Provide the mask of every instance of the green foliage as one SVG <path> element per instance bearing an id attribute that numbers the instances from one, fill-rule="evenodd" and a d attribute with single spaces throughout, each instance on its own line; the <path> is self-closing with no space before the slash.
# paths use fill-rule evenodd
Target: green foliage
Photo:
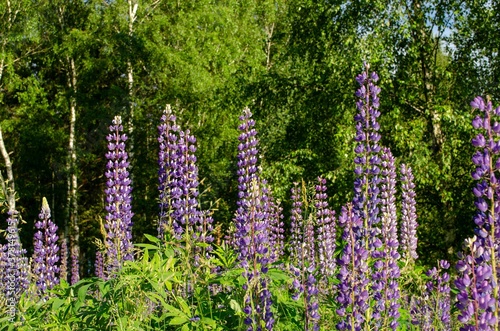
<path id="1" fill-rule="evenodd" d="M 381 125 L 383 144 L 389 146 L 397 158 L 415 168 L 421 243 L 418 251 L 428 265 L 438 258 L 454 259 L 461 242 L 471 231 L 472 204 L 470 170 L 469 101 L 477 94 L 487 94 L 499 99 L 497 79 L 500 66 L 497 57 L 498 6 L 488 1 L 455 1 L 415 0 L 402 3 L 394 0 L 358 1 L 265 0 L 239 1 L 138 1 L 132 32 L 129 26 L 129 4 L 125 1 L 39 1 L 11 0 L 0 4 L 0 61 L 0 122 L 13 162 L 20 209 L 29 226 L 21 235 L 26 248 L 31 251 L 31 230 L 37 211 L 29 207 L 38 204 L 42 196 L 49 197 L 59 227 L 67 221 L 67 154 L 69 134 L 69 103 L 74 97 L 77 105 L 77 163 L 74 170 L 78 176 L 78 195 L 82 258 L 87 259 L 95 251 L 93 238 L 99 235 L 99 218 L 104 217 L 103 195 L 107 124 L 114 115 L 122 115 L 124 122 L 133 124 L 134 155 L 132 173 L 136 186 L 134 190 L 134 238 L 144 239 L 143 233 L 153 233 L 157 216 L 157 125 L 165 103 L 172 104 L 183 126 L 190 129 L 197 138 L 200 178 L 204 178 L 205 201 L 214 201 L 214 219 L 225 229 L 230 226 L 235 211 L 236 181 L 237 117 L 243 107 L 250 106 L 257 119 L 264 176 L 269 180 L 276 198 L 286 202 L 293 181 L 310 181 L 320 175 L 330 180 L 331 205 L 337 209 L 352 197 L 353 126 L 355 77 L 365 60 L 370 62 L 381 78 Z M 72 59 L 77 73 L 75 90 L 68 84 Z M 133 70 L 133 86 L 129 92 L 128 66 Z M 130 118 L 130 104 L 135 108 L 134 119 Z"/>

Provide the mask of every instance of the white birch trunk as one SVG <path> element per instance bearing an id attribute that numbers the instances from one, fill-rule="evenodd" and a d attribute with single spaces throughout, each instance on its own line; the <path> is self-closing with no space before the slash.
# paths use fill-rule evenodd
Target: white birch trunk
<path id="1" fill-rule="evenodd" d="M 15 192 L 15 185 L 13 173 L 11 160 L 4 143 L 2 131 L 0 126 L 0 151 L 4 160 L 6 168 L 7 176 L 7 184 L 2 178 L 2 188 L 8 203 L 9 211 L 12 211 L 16 209 Z"/>
<path id="2" fill-rule="evenodd" d="M 67 186 L 67 215 L 68 217 L 65 221 L 65 241 L 68 242 L 68 237 L 72 237 L 69 241 L 73 246 L 71 250 L 75 254 L 74 256 L 78 257 L 80 252 L 79 243 L 78 207 L 78 199 L 77 192 L 78 182 L 76 172 L 77 158 L 75 144 L 76 135 L 75 131 L 76 119 L 76 111 L 77 105 L 75 95 L 77 91 L 76 85 L 77 81 L 77 75 L 74 60 L 75 59 L 67 57 L 68 70 L 67 77 L 68 87 L 72 93 L 70 97 L 70 117 L 68 153 L 68 159 L 66 168 L 68 173 Z"/>

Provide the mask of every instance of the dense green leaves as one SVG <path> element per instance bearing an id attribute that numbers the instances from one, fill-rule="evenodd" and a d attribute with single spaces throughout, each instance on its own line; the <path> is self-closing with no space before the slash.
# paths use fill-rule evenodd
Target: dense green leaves
<path id="1" fill-rule="evenodd" d="M 47 196 L 54 211 L 54 219 L 60 227 L 67 222 L 67 171 L 77 173 L 83 273 L 91 274 L 96 238 L 101 238 L 99 220 L 105 216 L 103 197 L 107 126 L 114 115 L 123 115 L 127 130 L 133 129 L 134 237 L 141 242 L 145 233 L 155 234 L 157 215 L 157 126 L 165 103 L 171 103 L 184 129 L 189 127 L 198 139 L 197 157 L 204 190 L 202 202 L 215 209 L 214 218 L 224 231 L 231 224 L 235 209 L 236 183 L 237 118 L 243 106 L 250 106 L 255 115 L 263 156 L 263 172 L 287 212 L 289 191 L 294 181 L 311 180 L 322 174 L 329 180 L 331 204 L 337 210 L 352 197 L 353 117 L 355 111 L 354 80 L 364 61 L 368 61 L 381 77 L 381 128 L 383 144 L 390 147 L 399 160 L 412 166 L 416 177 L 420 231 L 420 255 L 427 264 L 439 257 L 453 259 L 464 237 L 471 233 L 472 199 L 470 192 L 470 113 L 468 103 L 474 95 L 484 93 L 498 99 L 498 8 L 489 1 L 386 0 L 362 1 L 259 0 L 242 2 L 201 0 L 195 1 L 44 1 L 9 0 L 0 2 L 0 120 L 8 150 L 12 152 L 19 200 L 18 205 L 27 224 L 21 234 L 25 245 L 30 249 L 32 225 L 41 196 Z M 77 101 L 76 143 L 77 163 L 67 170 L 70 100 Z M 76 72 L 76 86 L 68 83 L 72 72 Z"/>

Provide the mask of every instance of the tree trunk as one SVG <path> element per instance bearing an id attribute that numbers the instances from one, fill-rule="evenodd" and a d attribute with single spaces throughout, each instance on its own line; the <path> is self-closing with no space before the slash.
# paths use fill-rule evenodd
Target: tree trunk
<path id="1" fill-rule="evenodd" d="M 0 151 L 4 159 L 7 175 L 7 182 L 6 184 L 2 177 L 2 187 L 3 191 L 8 203 L 9 211 L 13 211 L 16 209 L 15 192 L 15 186 L 13 173 L 12 169 L 12 165 L 9 154 L 6 149 L 3 138 L 1 127 L 0 128 Z"/>
<path id="2" fill-rule="evenodd" d="M 77 108 L 76 95 L 77 90 L 76 86 L 77 80 L 77 76 L 74 59 L 68 57 L 67 60 L 68 67 L 67 78 L 67 83 L 71 93 L 69 102 L 70 108 L 70 117 L 68 155 L 68 159 L 66 168 L 68 173 L 67 186 L 67 218 L 65 221 L 65 234 L 66 242 L 68 242 L 68 237 L 72 238 L 69 241 L 72 245 L 71 249 L 72 253 L 72 258 L 78 258 L 80 253 L 79 242 L 78 208 L 78 202 L 77 191 L 78 183 L 76 171 L 77 158 L 76 153 L 75 144 L 76 106 Z"/>
<path id="3" fill-rule="evenodd" d="M 133 90 L 134 84 L 134 75 L 132 61 L 130 58 L 127 61 L 127 69 L 128 91 L 128 109 L 129 113 L 128 120 L 128 130 L 129 136 L 128 143 L 129 153 L 130 159 L 133 159 L 134 145 L 134 139 L 133 135 L 134 131 L 134 119 L 135 115 L 134 94 Z M 137 17 L 136 14 L 138 6 L 138 3 L 133 3 L 133 0 L 128 0 L 128 20 L 129 50 L 129 54 L 132 54 L 132 39 L 134 32 L 134 23 Z"/>

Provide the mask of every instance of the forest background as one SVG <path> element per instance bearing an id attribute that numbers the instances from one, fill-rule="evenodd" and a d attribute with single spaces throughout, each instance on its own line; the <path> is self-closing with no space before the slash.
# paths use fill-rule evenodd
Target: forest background
<path id="1" fill-rule="evenodd" d="M 242 108 L 248 105 L 254 114 L 262 153 L 261 166 L 276 198 L 282 201 L 286 221 L 290 208 L 289 193 L 294 181 L 310 181 L 321 175 L 328 179 L 330 205 L 337 209 L 352 198 L 354 145 L 355 77 L 368 61 L 381 78 L 381 132 L 383 145 L 390 147 L 395 157 L 413 168 L 416 183 L 420 264 L 434 264 L 437 259 L 455 260 L 464 238 L 473 234 L 472 155 L 472 111 L 468 103 L 477 95 L 488 95 L 496 104 L 500 98 L 498 46 L 500 42 L 500 4 L 490 1 L 363 0 L 351 1 L 303 0 L 187 1 L 155 0 L 136 1 L 0 0 L 0 137 L 11 157 L 13 177 L 9 179 L 5 162 L 0 162 L 0 169 L 8 186 L 15 184 L 17 208 L 26 224 L 21 226 L 20 238 L 31 256 L 34 225 L 44 195 L 51 205 L 53 221 L 62 229 L 60 237 L 69 239 L 79 252 L 82 276 L 93 273 L 95 238 L 102 238 L 100 230 L 105 210 L 106 135 L 113 116 L 122 115 L 127 133 L 133 184 L 133 242 L 143 242 L 145 233 L 156 234 L 158 209 L 157 126 L 166 104 L 171 104 L 181 124 L 197 137 L 199 170 L 205 192 L 203 202 L 215 209 L 213 217 L 223 233 L 231 224 L 237 201 L 237 127 Z M 6 228 L 6 202 L 0 228 Z"/>

